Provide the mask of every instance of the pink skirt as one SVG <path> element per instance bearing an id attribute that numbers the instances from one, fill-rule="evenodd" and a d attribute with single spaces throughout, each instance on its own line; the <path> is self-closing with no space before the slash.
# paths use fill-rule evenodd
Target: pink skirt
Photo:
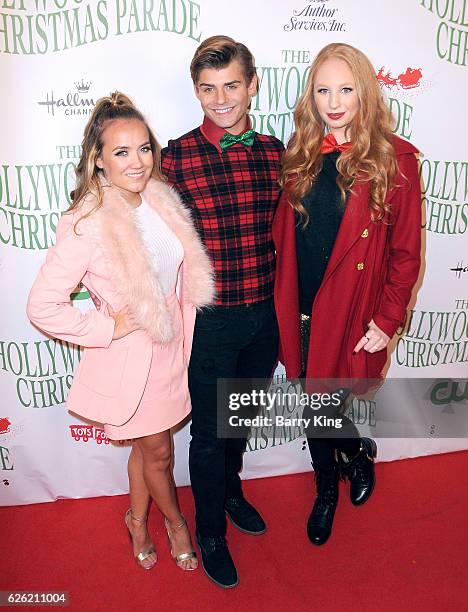
<path id="1" fill-rule="evenodd" d="M 146 385 L 141 399 L 135 412 L 127 422 L 119 426 L 105 424 L 104 429 L 107 436 L 113 440 L 126 440 L 146 436 L 167 430 L 174 426 L 184 419 L 191 411 L 190 397 L 188 387 L 188 377 L 187 364 L 184 353 L 183 346 L 184 341 L 181 308 L 177 297 L 175 293 L 166 297 L 167 306 L 173 321 L 174 339 L 165 346 L 154 342 L 152 360 Z"/>

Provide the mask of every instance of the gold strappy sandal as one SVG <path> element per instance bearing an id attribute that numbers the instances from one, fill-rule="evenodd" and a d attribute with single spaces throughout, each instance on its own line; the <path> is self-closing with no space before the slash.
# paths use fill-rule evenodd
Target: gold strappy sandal
<path id="1" fill-rule="evenodd" d="M 143 564 L 145 560 L 149 558 L 150 555 L 155 554 L 156 556 L 156 551 L 153 544 L 148 548 L 140 552 L 136 555 L 134 557 L 139 566 L 146 570 L 149 570 L 153 568 L 157 561 L 157 557 L 151 565 L 147 566 Z M 133 545 L 133 540 L 129 525 L 127 521 L 127 517 L 130 517 L 130 520 L 134 520 L 141 523 L 146 523 L 146 515 L 142 518 L 138 518 L 133 515 L 131 508 L 127 510 L 124 518 L 128 531 L 130 539 Z"/>
<path id="2" fill-rule="evenodd" d="M 165 524 L 170 545 L 171 555 L 178 567 L 184 570 L 188 571 L 192 571 L 197 569 L 192 567 L 185 567 L 181 565 L 182 562 L 191 559 L 196 559 L 197 555 L 194 549 L 188 552 L 184 552 L 177 555 L 174 554 L 172 544 L 172 533 L 174 530 L 178 530 L 186 526 L 186 521 L 185 516 L 181 515 L 183 520 L 180 524 L 174 525 L 170 525 L 169 521 L 165 518 Z"/>

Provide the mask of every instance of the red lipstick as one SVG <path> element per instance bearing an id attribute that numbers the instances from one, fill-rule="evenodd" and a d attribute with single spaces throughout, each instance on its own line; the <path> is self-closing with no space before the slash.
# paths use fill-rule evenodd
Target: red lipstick
<path id="1" fill-rule="evenodd" d="M 339 120 L 345 113 L 343 112 L 341 113 L 327 113 L 327 116 L 332 120 Z"/>

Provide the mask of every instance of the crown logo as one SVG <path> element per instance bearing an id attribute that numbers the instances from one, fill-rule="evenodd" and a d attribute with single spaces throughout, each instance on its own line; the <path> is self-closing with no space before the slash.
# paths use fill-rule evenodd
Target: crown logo
<path id="1" fill-rule="evenodd" d="M 84 82 L 84 79 L 82 78 L 81 82 L 75 82 L 75 86 L 77 89 L 79 93 L 86 93 L 88 92 L 91 85 L 91 82 Z"/>

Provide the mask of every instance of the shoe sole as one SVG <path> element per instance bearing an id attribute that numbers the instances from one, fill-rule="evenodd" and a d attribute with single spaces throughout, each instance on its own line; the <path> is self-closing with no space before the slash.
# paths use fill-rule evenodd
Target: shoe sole
<path id="1" fill-rule="evenodd" d="M 267 530 L 266 526 L 262 531 L 250 531 L 243 528 L 238 525 L 233 519 L 227 510 L 225 510 L 225 512 L 230 521 L 233 525 L 235 528 L 244 533 L 251 535 L 260 535 L 265 534 Z"/>
<path id="2" fill-rule="evenodd" d="M 204 565 L 203 561 L 203 557 L 201 553 L 200 554 L 201 560 L 200 558 L 202 569 L 203 567 L 204 572 L 208 579 L 219 587 L 224 589 L 228 589 L 235 588 L 239 583 L 239 577 L 237 580 L 234 584 L 226 585 L 219 582 L 212 577 L 207 571 Z"/>

